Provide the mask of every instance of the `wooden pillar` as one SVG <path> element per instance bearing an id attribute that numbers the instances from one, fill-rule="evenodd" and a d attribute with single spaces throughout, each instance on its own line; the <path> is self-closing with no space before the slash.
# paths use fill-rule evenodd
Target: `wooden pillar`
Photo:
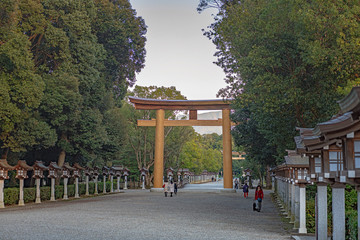
<path id="1" fill-rule="evenodd" d="M 164 147 L 164 123 L 165 111 L 162 109 L 160 109 L 156 111 L 156 124 L 155 143 L 155 147 L 154 178 L 154 188 L 157 189 L 162 189 L 163 169 L 163 165 L 164 165 L 163 161 Z"/>
<path id="2" fill-rule="evenodd" d="M 222 124 L 223 146 L 223 158 L 224 184 L 224 188 L 227 189 L 231 189 L 233 188 L 232 175 L 232 151 L 231 132 L 230 134 L 231 128 L 230 113 L 230 109 L 223 109 L 222 112 Z"/>

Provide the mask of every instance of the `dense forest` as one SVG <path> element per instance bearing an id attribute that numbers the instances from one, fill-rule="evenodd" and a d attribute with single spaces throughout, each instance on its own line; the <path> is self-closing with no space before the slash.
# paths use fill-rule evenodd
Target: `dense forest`
<path id="1" fill-rule="evenodd" d="M 126 95 L 142 97 L 168 99 L 186 99 L 174 88 L 134 86 L 136 81 L 136 74 L 144 67 L 146 52 L 145 48 L 147 27 L 127 0 L 5 0 L 0 2 L 0 141 L 2 159 L 7 159 L 10 164 L 14 164 L 20 159 L 25 159 L 30 166 L 36 160 L 42 160 L 47 164 L 54 160 L 60 167 L 66 162 L 72 163 L 77 162 L 84 166 L 126 165 L 136 177 L 140 168 L 145 167 L 151 170 L 154 163 L 154 129 L 137 127 L 136 119 L 152 119 L 155 115 L 155 111 L 135 111 L 133 106 L 127 101 Z M 165 167 L 186 167 L 196 172 L 200 172 L 205 168 L 212 171 L 219 171 L 221 167 L 221 146 L 214 144 L 219 141 L 219 137 L 201 136 L 195 133 L 193 128 L 169 128 L 166 131 Z M 177 112 L 167 112 L 167 118 L 174 118 Z M 194 162 L 190 161 L 192 156 L 198 159 Z"/>
<path id="2" fill-rule="evenodd" d="M 207 8 L 216 8 L 218 12 L 213 23 L 203 32 L 217 47 L 217 64 L 225 71 L 227 87 L 219 91 L 219 96 L 235 98 L 233 121 L 239 123 L 232 132 L 236 145 L 241 146 L 247 154 L 247 159 L 264 170 L 283 161 L 286 149 L 294 149 L 295 145 L 293 137 L 297 135 L 296 127 L 313 127 L 319 122 L 325 121 L 338 112 L 336 101 L 346 95 L 352 88 L 360 83 L 360 2 L 356 0 L 352 1 L 288 0 L 243 0 L 199 0 L 198 12 L 206 11 Z"/>

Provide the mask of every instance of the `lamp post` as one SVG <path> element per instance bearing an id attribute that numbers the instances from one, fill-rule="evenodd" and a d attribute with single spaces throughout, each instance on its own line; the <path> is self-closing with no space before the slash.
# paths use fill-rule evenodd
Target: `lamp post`
<path id="1" fill-rule="evenodd" d="M 140 174 L 142 181 L 142 189 L 145 190 L 145 178 L 148 171 L 148 170 L 144 167 L 140 169 L 140 173 L 142 174 Z"/>
<path id="2" fill-rule="evenodd" d="M 15 168 L 8 164 L 6 159 L 1 159 L 0 162 L 0 208 L 4 208 L 5 207 L 4 202 L 4 180 L 9 178 L 8 173 L 9 170 L 13 170 Z"/>
<path id="3" fill-rule="evenodd" d="M 73 166 L 75 170 L 73 171 L 73 175 L 75 179 L 75 196 L 73 197 L 77 198 L 81 197 L 79 195 L 79 179 L 81 176 L 81 171 L 85 169 L 82 167 L 77 163 L 76 162 Z"/>
<path id="4" fill-rule="evenodd" d="M 16 171 L 16 178 L 19 179 L 19 183 L 20 187 L 19 192 L 19 200 L 18 205 L 20 206 L 24 206 L 24 189 L 23 191 L 24 183 L 24 179 L 28 178 L 27 173 L 30 170 L 32 170 L 32 167 L 28 166 L 24 160 L 19 160 L 17 164 L 14 168 Z"/>
<path id="5" fill-rule="evenodd" d="M 58 171 L 62 170 L 61 169 L 55 162 L 51 162 L 49 166 L 48 165 L 49 173 L 48 178 L 52 179 L 51 180 L 51 194 L 50 201 L 55 201 L 55 180 L 58 176 Z"/>
<path id="6" fill-rule="evenodd" d="M 49 169 L 45 166 L 44 166 L 42 161 L 36 161 L 32 167 L 33 167 L 33 178 L 37 179 L 36 180 L 36 198 L 35 203 L 41 203 L 40 190 L 40 179 L 44 178 L 43 171 L 47 170 Z"/>
<path id="7" fill-rule="evenodd" d="M 123 171 L 124 181 L 124 190 L 125 190 L 129 189 L 127 187 L 127 177 L 128 177 L 130 172 L 128 168 L 124 167 Z"/>

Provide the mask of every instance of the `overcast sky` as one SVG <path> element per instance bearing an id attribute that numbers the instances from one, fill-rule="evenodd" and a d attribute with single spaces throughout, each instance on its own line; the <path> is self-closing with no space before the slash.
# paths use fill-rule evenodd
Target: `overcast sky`
<path id="1" fill-rule="evenodd" d="M 145 67 L 137 77 L 137 85 L 144 86 L 148 86 L 152 85 L 169 87 L 174 86 L 185 96 L 190 100 L 207 99 L 215 99 L 219 89 L 225 87 L 224 79 L 225 75 L 220 67 L 216 66 L 213 62 L 217 59 L 213 56 L 216 50 L 215 46 L 207 37 L 203 36 L 202 29 L 204 29 L 214 21 L 212 15 L 216 11 L 209 9 L 200 14 L 196 10 L 198 0 L 130 0 L 133 7 L 137 12 L 145 21 L 147 28 L 146 58 Z"/>

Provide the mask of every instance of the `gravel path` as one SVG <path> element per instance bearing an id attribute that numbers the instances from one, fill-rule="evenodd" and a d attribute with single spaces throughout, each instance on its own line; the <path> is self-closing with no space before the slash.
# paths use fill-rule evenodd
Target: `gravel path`
<path id="1" fill-rule="evenodd" d="M 28 204 L 24 207 L 8 207 L 0 210 L 0 239 L 13 240 L 32 239 L 77 239 L 81 240 L 98 239 L 212 239 L 290 239 L 290 234 L 285 231 L 277 212 L 270 199 L 269 192 L 265 191 L 265 199 L 263 203 L 263 212 L 252 212 L 252 198 L 245 199 L 238 193 L 179 192 L 177 196 L 164 198 L 163 194 L 146 191 L 133 191 L 129 190 L 124 193 L 107 195 L 70 201 L 45 202 L 41 204 Z M 249 196 L 253 197 L 254 193 L 252 189 Z"/>

